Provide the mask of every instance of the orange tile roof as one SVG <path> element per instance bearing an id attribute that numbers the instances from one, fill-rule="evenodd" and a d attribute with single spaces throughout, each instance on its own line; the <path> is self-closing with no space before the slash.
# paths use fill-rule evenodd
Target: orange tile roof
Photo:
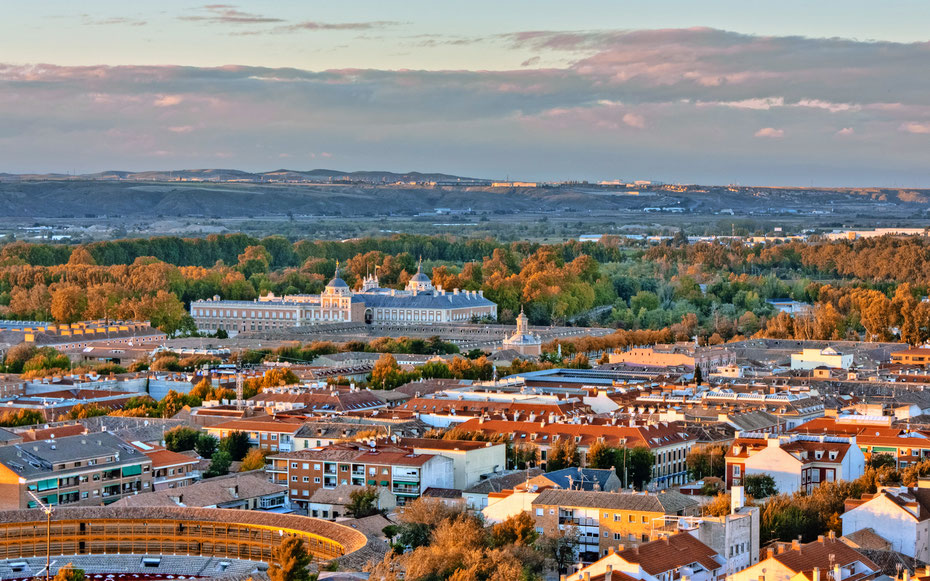
<path id="1" fill-rule="evenodd" d="M 167 450 L 156 450 L 144 453 L 152 462 L 153 469 L 190 464 L 198 464 L 198 460 L 185 455 Z"/>
<path id="2" fill-rule="evenodd" d="M 693 563 L 698 563 L 710 571 L 714 571 L 723 567 L 723 563 L 716 560 L 716 551 L 688 533 L 679 533 L 662 539 L 642 544 L 637 547 L 619 552 L 619 556 L 628 562 L 639 564 L 646 573 L 656 576 L 664 572 L 684 567 Z"/>
<path id="3" fill-rule="evenodd" d="M 635 427 L 624 426 L 534 422 L 526 422 L 499 420 L 482 421 L 478 419 L 471 419 L 461 424 L 459 428 L 465 431 L 481 431 L 487 433 L 514 434 L 514 441 L 544 445 L 552 443 L 552 436 L 580 438 L 579 444 L 586 447 L 601 438 L 610 445 L 643 446 L 655 448 L 691 441 L 695 439 L 674 423 Z M 533 434 L 537 436 L 536 440 L 530 439 Z"/>
<path id="4" fill-rule="evenodd" d="M 788 569 L 796 573 L 813 570 L 817 566 L 823 571 L 829 571 L 834 564 L 842 566 L 858 561 L 873 571 L 878 571 L 879 567 L 873 562 L 838 539 L 834 538 L 822 538 L 816 541 L 801 545 L 796 549 L 790 549 L 772 557 Z"/>

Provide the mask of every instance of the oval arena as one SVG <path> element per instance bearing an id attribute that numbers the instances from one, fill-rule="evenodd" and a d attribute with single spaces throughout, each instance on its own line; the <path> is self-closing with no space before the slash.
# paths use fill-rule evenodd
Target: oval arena
<path id="1" fill-rule="evenodd" d="M 23 578 L 35 575 L 44 570 L 47 549 L 53 562 L 52 572 L 69 563 L 93 573 L 183 574 L 187 577 L 214 577 L 246 575 L 257 569 L 262 570 L 272 561 L 273 549 L 289 536 L 299 536 L 315 561 L 328 561 L 357 551 L 366 545 L 367 539 L 362 532 L 332 522 L 301 516 L 232 509 L 210 509 L 171 507 L 129 507 L 57 508 L 52 515 L 48 535 L 46 516 L 40 509 L 0 511 L 0 575 L 4 578 Z"/>

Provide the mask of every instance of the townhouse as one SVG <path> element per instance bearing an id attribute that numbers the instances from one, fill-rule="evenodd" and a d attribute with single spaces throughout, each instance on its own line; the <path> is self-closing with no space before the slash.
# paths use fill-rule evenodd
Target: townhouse
<path id="1" fill-rule="evenodd" d="M 741 485 L 745 476 L 751 474 L 767 474 L 773 477 L 778 491 L 791 494 L 799 489 L 809 493 L 822 482 L 832 482 L 838 480 L 854 480 L 863 474 L 865 466 L 864 456 L 856 442 L 856 437 L 795 434 L 784 435 L 738 432 L 734 441 L 725 454 L 726 469 L 725 476 L 728 487 Z"/>
<path id="2" fill-rule="evenodd" d="M 874 494 L 865 494 L 859 499 L 847 499 L 845 512 L 841 515 L 843 536 L 849 535 L 867 529 L 888 542 L 892 550 L 924 562 L 930 562 L 930 479 L 919 479 L 917 487 L 886 487 Z"/>
<path id="3" fill-rule="evenodd" d="M 314 492 L 320 488 L 333 489 L 339 486 L 353 485 L 358 486 L 366 485 L 386 488 L 397 497 L 397 504 L 402 505 L 418 497 L 428 488 L 452 488 L 454 480 L 453 459 L 431 454 L 419 454 L 408 448 L 390 446 L 363 448 L 346 445 L 336 445 L 320 449 L 299 450 L 284 454 L 268 456 L 266 470 L 271 481 L 288 487 L 291 501 L 301 508 L 306 509 Z"/>
<path id="4" fill-rule="evenodd" d="M 532 502 L 532 511 L 536 524 L 536 530 L 541 534 L 555 534 L 574 527 L 579 533 L 579 558 L 586 562 L 593 562 L 613 548 L 634 547 L 651 540 L 657 529 L 663 527 L 666 516 L 693 516 L 699 513 L 698 501 L 674 491 L 664 491 L 652 494 L 638 493 L 591 492 L 575 490 L 553 489 L 542 490 Z"/>
<path id="5" fill-rule="evenodd" d="M 897 427 L 893 427 L 893 416 L 844 415 L 833 418 L 820 418 L 801 425 L 794 429 L 795 433 L 814 434 L 823 434 L 835 436 L 854 436 L 867 462 L 876 454 L 883 454 L 893 458 L 898 469 L 903 469 L 930 458 L 930 438 L 924 432 Z"/>
<path id="6" fill-rule="evenodd" d="M 33 492 L 46 504 L 54 506 L 100 506 L 115 502 L 126 496 L 152 490 L 152 460 L 140 451 L 111 434 L 103 432 L 94 434 L 77 435 L 0 447 L 0 509 L 34 508 L 37 504 L 29 493 Z"/>
<path id="7" fill-rule="evenodd" d="M 780 542 L 776 547 L 767 549 L 767 557 L 751 567 L 731 573 L 727 578 L 733 581 L 823 581 L 860 581 L 874 578 L 881 572 L 878 565 L 837 538 L 832 533 L 826 537 L 821 536 L 815 541 L 803 544 L 796 540 L 789 544 Z"/>
<path id="8" fill-rule="evenodd" d="M 685 458 L 697 440 L 675 423 L 660 422 L 646 426 L 628 426 L 609 424 L 573 423 L 551 423 L 544 420 L 539 422 L 476 419 L 463 423 L 460 428 L 465 431 L 479 431 L 489 434 L 507 434 L 513 445 L 530 445 L 539 449 L 541 465 L 545 466 L 549 449 L 558 439 L 567 438 L 574 440 L 582 457 L 582 463 L 590 445 L 599 440 L 610 446 L 632 448 L 643 446 L 649 448 L 656 458 L 651 481 L 660 486 L 668 486 L 685 483 L 688 479 Z"/>
<path id="9" fill-rule="evenodd" d="M 615 551 L 611 548 L 605 556 L 568 577 L 568 581 L 589 581 L 593 579 L 611 581 L 669 581 L 689 579 L 693 581 L 716 581 L 723 577 L 726 560 L 713 549 L 688 533 L 679 533 L 620 551 Z"/>

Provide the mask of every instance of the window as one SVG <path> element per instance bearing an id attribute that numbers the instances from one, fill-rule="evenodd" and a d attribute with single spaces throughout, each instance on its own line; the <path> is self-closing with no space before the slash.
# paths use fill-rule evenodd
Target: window
<path id="1" fill-rule="evenodd" d="M 314 479 L 314 483 L 318 484 L 320 483 L 320 479 L 319 477 L 315 477 Z"/>
<path id="2" fill-rule="evenodd" d="M 614 540 L 618 541 L 622 540 L 622 534 L 620 533 L 614 533 L 613 538 Z"/>
<path id="3" fill-rule="evenodd" d="M 309 468 L 309 463 L 303 463 L 302 467 L 304 470 L 308 470 Z M 306 446 L 306 442 L 305 440 L 305 444 Z"/>
<path id="4" fill-rule="evenodd" d="M 305 483 L 309 483 L 309 478 L 308 476 L 304 476 L 302 480 Z"/>
<path id="5" fill-rule="evenodd" d="M 292 462 L 291 465 L 291 469 L 297 469 L 298 467 L 298 463 L 296 462 Z M 304 466 L 305 470 L 307 468 L 306 463 Z"/>
<path id="6" fill-rule="evenodd" d="M 313 468 L 315 471 L 319 471 L 321 468 L 320 469 L 320 464 L 314 464 Z"/>
<path id="7" fill-rule="evenodd" d="M 628 522 L 631 523 L 635 522 L 635 516 L 631 514 L 631 515 L 628 516 Z"/>
<path id="8" fill-rule="evenodd" d="M 647 523 L 647 516 L 643 515 L 641 521 L 643 524 Z"/>
<path id="9" fill-rule="evenodd" d="M 544 509 L 541 508 L 537 508 L 536 511 L 536 516 L 543 516 L 544 514 Z"/>
<path id="10" fill-rule="evenodd" d="M 295 475 L 293 476 L 291 476 L 291 481 L 296 482 L 298 481 L 298 477 Z"/>

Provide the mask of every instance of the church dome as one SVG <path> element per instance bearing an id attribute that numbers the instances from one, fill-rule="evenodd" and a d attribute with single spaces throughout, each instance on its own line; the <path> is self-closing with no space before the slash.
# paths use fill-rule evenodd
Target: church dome
<path id="1" fill-rule="evenodd" d="M 333 279 L 328 282 L 326 286 L 326 292 L 329 294 L 348 294 L 350 290 L 348 285 L 339 275 L 338 261 L 337 264 Z"/>

